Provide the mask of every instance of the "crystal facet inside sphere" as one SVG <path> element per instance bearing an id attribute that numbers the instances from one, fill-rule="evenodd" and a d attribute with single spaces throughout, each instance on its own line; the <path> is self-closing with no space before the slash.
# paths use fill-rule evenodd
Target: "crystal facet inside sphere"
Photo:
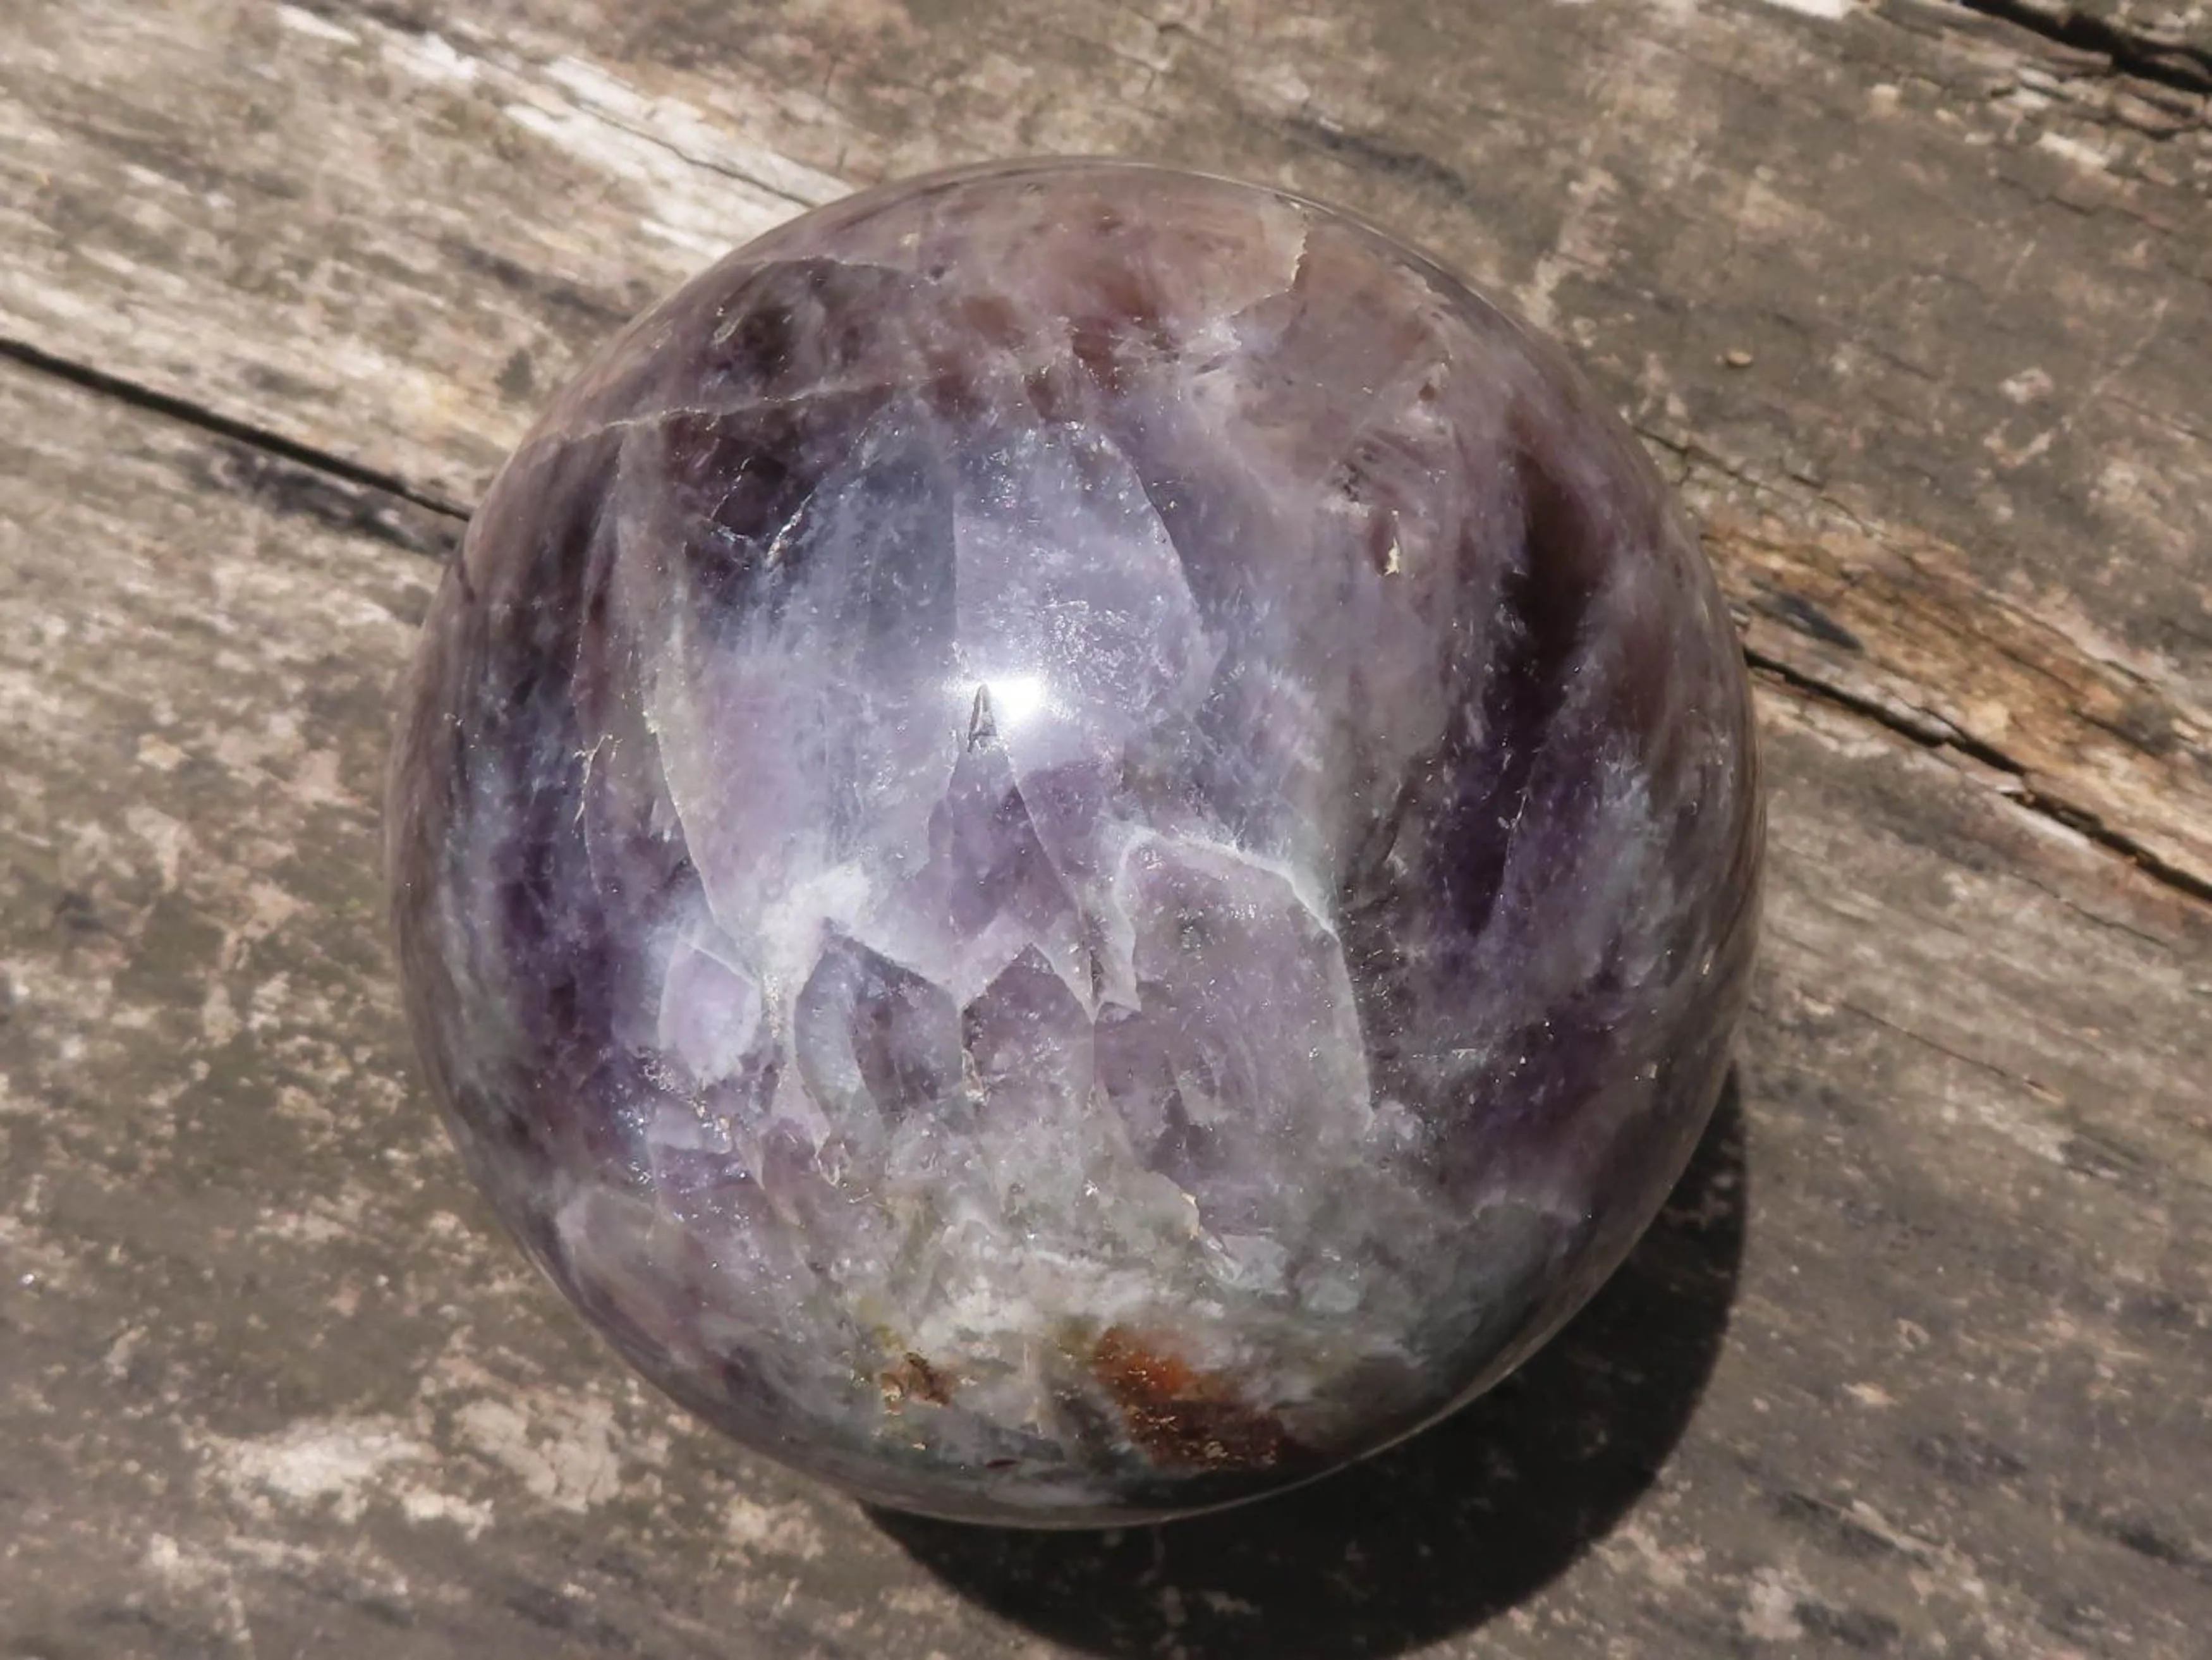
<path id="1" fill-rule="evenodd" d="M 1719 1088 L 1751 951 L 1760 824 L 1744 672 L 1710 571 L 1633 438 L 1548 345 L 1434 265 L 1356 221 L 1279 192 L 1129 164 L 1052 161 L 926 178 L 812 211 L 736 252 L 629 327 L 561 395 L 496 480 L 432 610 L 397 740 L 388 841 L 406 1000 L 429 1077 L 474 1176 L 538 1264 L 648 1378 L 743 1443 L 890 1507 L 1059 1526 L 1167 1516 L 1288 1486 L 1405 1435 L 1494 1381 L 1547 1337 L 1619 1263 L 1688 1158 Z"/>

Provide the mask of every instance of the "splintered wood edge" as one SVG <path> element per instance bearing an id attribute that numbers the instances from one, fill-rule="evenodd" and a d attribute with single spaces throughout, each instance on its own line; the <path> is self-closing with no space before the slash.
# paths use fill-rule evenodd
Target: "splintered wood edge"
<path id="1" fill-rule="evenodd" d="M 1723 512 L 1707 521 L 1705 538 L 1755 666 L 1960 759 L 1991 787 L 2136 863 L 2154 879 L 2198 901 L 2212 901 L 2212 727 L 2081 623 L 2073 635 L 1969 580 L 1955 547 L 1909 533 L 1874 536 L 1835 530 L 1811 533 L 1774 517 L 1750 521 Z M 2061 612 L 2063 602 L 2045 597 L 2045 613 Z"/>

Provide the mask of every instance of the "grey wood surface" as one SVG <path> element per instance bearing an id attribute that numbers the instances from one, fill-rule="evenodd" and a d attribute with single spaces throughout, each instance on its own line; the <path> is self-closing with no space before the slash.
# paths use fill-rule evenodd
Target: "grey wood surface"
<path id="1" fill-rule="evenodd" d="M 75 1656 L 2201 1656 L 2212 1651 L 2212 27 L 2197 4 L 1723 0 L 1097 3 L 1095 0 L 0 0 L 0 1655 Z M 413 1087 L 383 939 L 373 848 L 389 687 L 465 509 L 539 400 L 628 313 L 727 246 L 808 203 L 925 165 L 1045 149 L 1132 152 L 1280 181 L 1350 203 L 1434 248 L 1566 338 L 1686 489 L 1747 632 L 1773 779 L 1773 877 L 1762 970 L 1735 1090 L 1667 1218 L 1594 1310 L 1491 1400 L 1392 1456 L 1280 1503 L 1152 1532 L 1030 1538 L 879 1518 L 713 1439 L 628 1379 L 495 1232 Z"/>

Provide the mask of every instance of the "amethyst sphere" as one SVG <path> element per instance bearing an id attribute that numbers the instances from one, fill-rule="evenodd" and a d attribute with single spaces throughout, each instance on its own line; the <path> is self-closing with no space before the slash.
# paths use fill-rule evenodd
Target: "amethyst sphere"
<path id="1" fill-rule="evenodd" d="M 1761 836 L 1747 684 L 1729 621 L 1703 557 L 1632 435 L 1548 345 L 1437 266 L 1360 222 L 1278 191 L 1128 164 L 1050 161 L 936 176 L 859 195 L 762 236 L 636 321 L 561 395 L 496 480 L 432 610 L 399 725 L 388 844 L 406 1002 L 430 1079 L 473 1175 L 538 1263 L 653 1383 L 743 1443 L 889 1506 L 988 1521 L 1059 1526 L 1157 1517 L 1264 1493 L 1382 1446 L 1492 1383 L 1560 1324 L 1620 1261 L 1684 1165 L 1717 1096 L 1747 981 Z"/>

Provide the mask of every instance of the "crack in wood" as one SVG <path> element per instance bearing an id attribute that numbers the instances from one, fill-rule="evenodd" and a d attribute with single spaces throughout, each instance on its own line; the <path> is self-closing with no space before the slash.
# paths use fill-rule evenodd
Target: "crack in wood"
<path id="1" fill-rule="evenodd" d="M 2013 781 L 2006 798 L 2127 860 L 2160 885 L 2203 903 L 2212 904 L 2212 883 L 2162 858 L 2126 831 L 2033 784 L 2028 767 L 1998 747 L 1953 728 L 1912 718 L 1746 645 L 1744 657 L 1754 673 L 1785 685 L 1802 696 L 1874 724 L 1925 751 L 1954 751 Z M 446 518 L 465 522 L 473 509 L 385 472 L 194 403 L 5 337 L 0 337 L 0 359 L 347 483 L 382 492 Z"/>
<path id="2" fill-rule="evenodd" d="M 1784 684 L 1802 695 L 1857 716 L 1930 751 L 1954 751 L 2016 782 L 2002 794 L 2015 805 L 2058 824 L 2133 864 L 2158 884 L 2203 903 L 2212 903 L 2212 883 L 2162 858 L 2129 834 L 2106 823 L 2100 817 L 2034 786 L 2028 768 L 1995 745 L 1951 727 L 1940 732 L 1889 708 L 1879 702 L 1826 683 L 1747 645 L 1745 659 L 1755 673 Z"/>
<path id="3" fill-rule="evenodd" d="M 2106 58 L 2117 75 L 2196 94 L 2212 93 L 2212 51 L 2182 42 L 2162 40 L 2146 32 L 2120 26 L 2067 4 L 2035 3 L 2035 0 L 1953 0 L 1961 9 L 2033 33 L 2059 46 Z"/>
<path id="4" fill-rule="evenodd" d="M 418 507 L 442 515 L 465 520 L 471 510 L 435 493 L 423 489 L 395 475 L 371 468 L 261 427 L 228 417 L 187 399 L 53 354 L 13 337 L 0 337 L 0 358 L 66 381 L 85 390 L 330 475 L 350 483 L 384 491 Z"/>
<path id="5" fill-rule="evenodd" d="M 1292 140 L 1349 162 L 1362 165 L 1415 185 L 1435 189 L 1450 200 L 1480 206 L 1481 199 L 1468 179 L 1457 171 L 1421 150 L 1388 141 L 1302 113 L 1282 123 L 1282 131 Z"/>

